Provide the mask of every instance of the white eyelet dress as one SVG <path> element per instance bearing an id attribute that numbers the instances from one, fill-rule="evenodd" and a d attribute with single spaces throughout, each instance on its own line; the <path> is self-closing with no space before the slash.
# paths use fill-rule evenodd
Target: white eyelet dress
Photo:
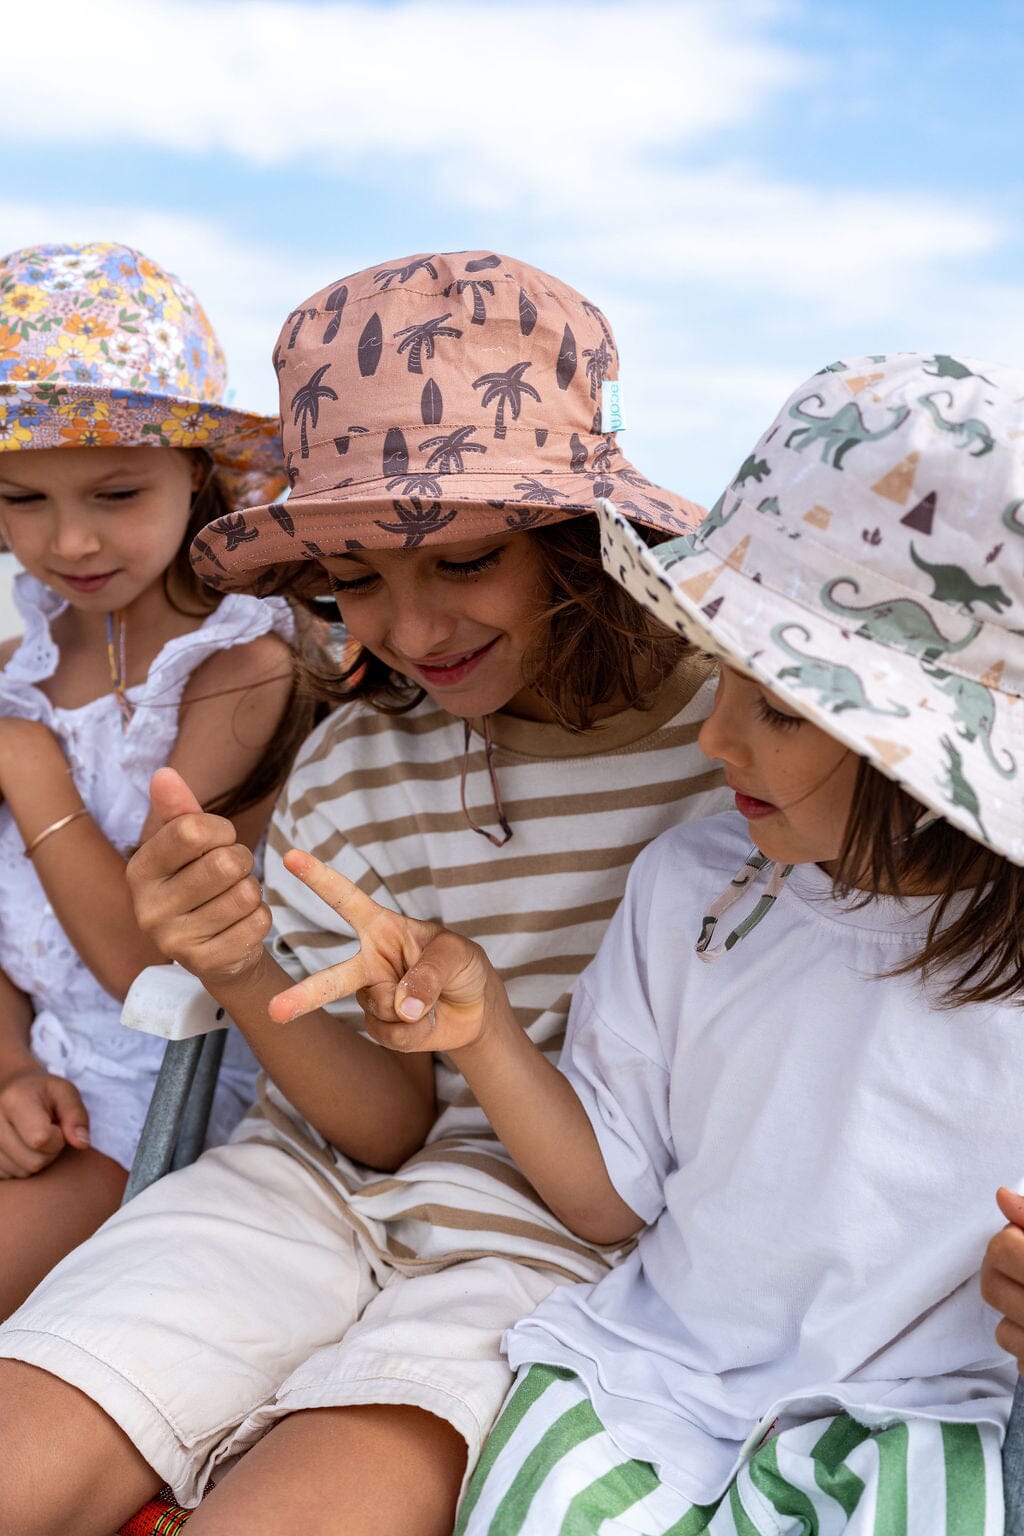
<path id="1" fill-rule="evenodd" d="M 178 711 L 184 687 L 192 672 L 210 656 L 273 631 L 292 641 L 293 617 L 284 599 L 228 594 L 197 630 L 168 642 L 157 656 L 144 683 L 127 690 L 135 712 L 126 731 L 113 692 L 75 709 L 55 708 L 37 685 L 54 674 L 59 656 L 49 628 L 66 603 L 26 572 L 15 578 L 15 601 L 26 625 L 22 642 L 0 674 L 0 716 L 40 720 L 58 737 L 84 803 L 106 837 L 124 855 L 136 847 L 149 809 L 148 784 L 153 771 L 166 762 L 178 734 Z M 92 1145 L 125 1167 L 130 1167 L 164 1049 L 164 1041 L 120 1026 L 120 1003 L 103 989 L 78 956 L 54 914 L 7 806 L 0 804 L 0 967 L 31 999 L 35 1012 L 30 1049 L 47 1069 L 74 1082 L 89 1112 Z M 228 1037 L 208 1134 L 208 1145 L 224 1141 L 253 1099 L 257 1065 L 243 1037 L 234 1029 Z"/>

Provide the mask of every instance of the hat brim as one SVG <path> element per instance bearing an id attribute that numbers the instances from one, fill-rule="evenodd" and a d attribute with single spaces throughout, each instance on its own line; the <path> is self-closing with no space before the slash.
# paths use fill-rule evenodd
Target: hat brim
<path id="1" fill-rule="evenodd" d="M 5 407 L 14 429 L 6 438 L 0 435 L 0 452 L 97 446 L 123 447 L 162 446 L 206 449 L 220 471 L 227 498 L 234 507 L 264 504 L 288 486 L 278 419 L 184 396 L 41 380 L 0 384 L 0 409 Z"/>
<path id="2" fill-rule="evenodd" d="M 679 552 L 671 545 L 648 548 L 609 503 L 597 507 L 602 530 L 602 554 L 607 572 L 661 622 L 766 687 L 789 708 L 840 741 L 968 836 L 1018 865 L 1024 865 L 1024 702 L 991 679 L 984 683 L 930 660 L 867 638 L 841 619 L 815 610 L 749 572 L 742 539 L 729 552 L 720 547 Z M 929 718 L 930 730 L 921 730 L 921 714 Z"/>
<path id="3" fill-rule="evenodd" d="M 248 510 L 243 520 L 221 518 L 207 526 L 193 544 L 192 564 L 203 580 L 219 590 L 245 591 L 263 595 L 288 591 L 313 596 L 331 591 L 319 560 L 361 549 L 405 548 L 452 543 L 536 528 L 594 513 L 598 499 L 609 496 L 631 521 L 677 536 L 694 531 L 706 514 L 702 506 L 650 483 L 627 463 L 616 472 L 542 473 L 528 477 L 519 472 L 502 475 L 467 472 L 432 476 L 404 476 L 339 486 Z"/>

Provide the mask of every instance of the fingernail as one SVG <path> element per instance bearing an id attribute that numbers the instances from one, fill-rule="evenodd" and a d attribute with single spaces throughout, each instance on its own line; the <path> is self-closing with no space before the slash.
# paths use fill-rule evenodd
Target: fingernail
<path id="1" fill-rule="evenodd" d="M 404 1018 L 414 1022 L 419 1020 L 427 1010 L 424 1002 L 414 997 L 409 996 L 402 1002 L 399 1011 Z"/>

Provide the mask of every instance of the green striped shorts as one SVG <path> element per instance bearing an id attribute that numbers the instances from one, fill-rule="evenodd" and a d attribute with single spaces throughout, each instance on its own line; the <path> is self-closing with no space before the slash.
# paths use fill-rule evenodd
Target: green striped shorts
<path id="1" fill-rule="evenodd" d="M 995 1426 L 914 1420 L 871 1431 L 844 1414 L 785 1430 L 759 1447 L 717 1504 L 694 1506 L 659 1480 L 651 1464 L 623 1458 L 596 1415 L 582 1382 L 570 1371 L 534 1365 L 521 1371 L 485 1448 L 460 1507 L 454 1536 L 719 1536 L 982 1536 L 1003 1536 L 1000 1436 Z"/>

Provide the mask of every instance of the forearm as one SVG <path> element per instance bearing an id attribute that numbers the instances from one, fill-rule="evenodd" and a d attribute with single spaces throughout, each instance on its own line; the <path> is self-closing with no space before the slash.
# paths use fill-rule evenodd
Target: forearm
<path id="1" fill-rule="evenodd" d="M 135 977 L 146 965 L 162 963 L 163 957 L 137 927 L 125 878 L 126 863 L 87 812 L 40 842 L 30 857 L 52 908 L 74 948 L 101 985 L 115 997 L 122 1000 Z M 48 826 L 85 808 L 56 738 L 42 728 L 0 758 L 0 773 L 5 797 L 27 849 Z"/>
<path id="2" fill-rule="evenodd" d="M 385 1050 L 320 1008 L 288 1024 L 275 1023 L 267 1014 L 271 998 L 290 985 L 292 979 L 264 949 L 260 964 L 240 978 L 200 979 L 245 1036 L 265 1071 L 290 1101 L 327 1140 L 351 1158 L 375 1168 L 393 1170 L 421 1146 L 436 1117 L 430 1057 L 407 1058 Z"/>
<path id="3" fill-rule="evenodd" d="M 466 1079 L 502 1143 L 550 1209 L 569 1229 L 588 1241 L 603 1243 L 619 1242 L 639 1231 L 643 1223 L 614 1189 L 588 1115 L 567 1079 L 552 1065 L 517 1024 L 503 987 L 497 982 L 488 1010 L 487 1028 L 475 1043 L 451 1053 L 452 1060 Z"/>

